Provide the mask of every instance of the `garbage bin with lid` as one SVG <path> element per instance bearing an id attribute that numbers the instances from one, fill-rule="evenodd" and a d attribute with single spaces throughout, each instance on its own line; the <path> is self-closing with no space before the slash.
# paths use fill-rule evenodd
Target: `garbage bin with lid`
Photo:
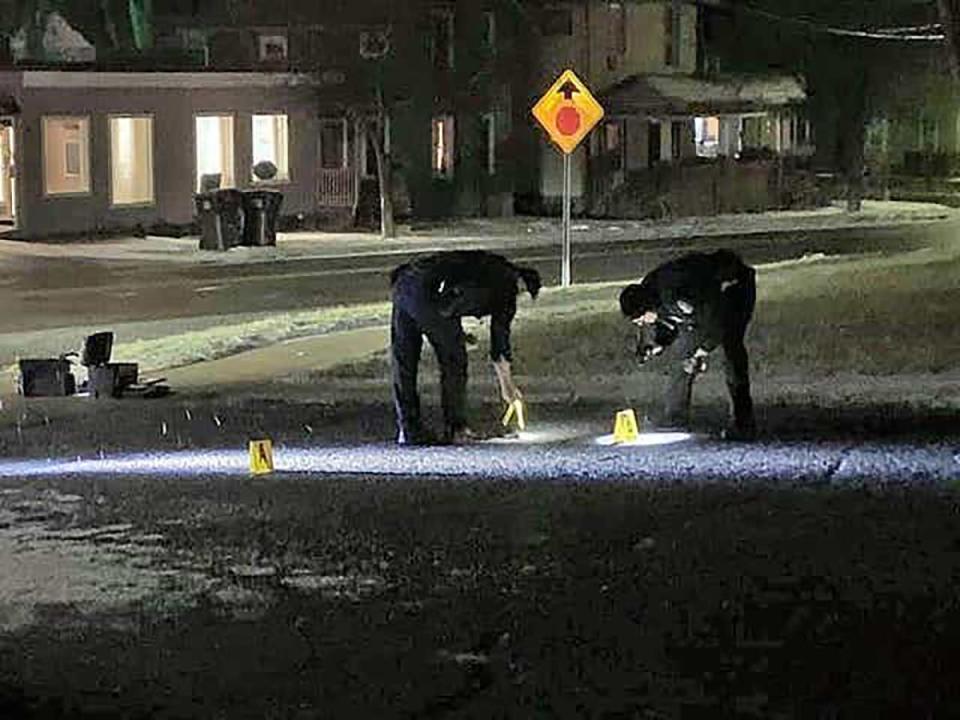
<path id="1" fill-rule="evenodd" d="M 243 243 L 244 233 L 244 217 L 243 196 L 240 190 L 233 189 L 222 189 L 211 192 L 200 193 L 195 196 L 196 208 L 200 223 L 200 249 L 217 250 L 225 250 Z"/>
<path id="2" fill-rule="evenodd" d="M 277 225 L 280 209 L 283 199 L 282 193 L 276 191 L 260 190 L 248 190 L 243 192 L 243 199 L 245 219 L 244 238 L 244 244 L 252 246 L 275 246 Z"/>

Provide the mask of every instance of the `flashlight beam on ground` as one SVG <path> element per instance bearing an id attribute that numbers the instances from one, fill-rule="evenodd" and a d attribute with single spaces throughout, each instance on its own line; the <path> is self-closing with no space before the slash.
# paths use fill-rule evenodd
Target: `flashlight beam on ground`
<path id="1" fill-rule="evenodd" d="M 301 475 L 319 479 L 325 476 L 412 476 L 559 482 L 628 482 L 652 484 L 773 482 L 824 485 L 867 484 L 938 484 L 953 487 L 960 476 L 960 453 L 949 445 L 867 444 L 848 445 L 817 443 L 737 444 L 697 439 L 651 446 L 604 446 L 581 438 L 578 443 L 508 444 L 483 443 L 464 446 L 407 448 L 385 443 L 347 446 L 277 447 L 275 472 Z M 129 454 L 89 459 L 7 460 L 0 462 L 0 480 L 64 476 L 128 476 L 173 477 L 250 476 L 248 451 L 242 449 Z"/>

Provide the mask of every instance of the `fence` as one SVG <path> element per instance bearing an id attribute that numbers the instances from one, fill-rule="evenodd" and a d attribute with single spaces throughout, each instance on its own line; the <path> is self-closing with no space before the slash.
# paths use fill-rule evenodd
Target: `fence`
<path id="1" fill-rule="evenodd" d="M 320 169 L 318 185 L 318 205 L 322 207 L 351 207 L 355 204 L 357 196 L 357 184 L 354 170 L 350 167 L 340 169 Z"/>

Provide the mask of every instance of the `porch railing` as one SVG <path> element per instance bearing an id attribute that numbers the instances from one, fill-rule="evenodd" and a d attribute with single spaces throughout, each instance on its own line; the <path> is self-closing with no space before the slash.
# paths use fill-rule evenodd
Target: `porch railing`
<path id="1" fill-rule="evenodd" d="M 327 169 L 321 168 L 319 172 L 317 203 L 322 207 L 352 207 L 356 200 L 357 186 L 354 169 L 348 168 Z"/>

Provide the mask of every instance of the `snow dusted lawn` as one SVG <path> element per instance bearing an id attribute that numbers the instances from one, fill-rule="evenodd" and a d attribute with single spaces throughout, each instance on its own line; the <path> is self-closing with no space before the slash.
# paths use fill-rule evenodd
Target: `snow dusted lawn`
<path id="1" fill-rule="evenodd" d="M 960 248 L 947 247 L 889 256 L 812 257 L 760 267 L 758 277 L 758 305 L 748 338 L 756 398 L 769 404 L 797 402 L 828 405 L 883 401 L 943 408 L 960 406 L 956 380 L 960 377 L 960 326 L 955 322 L 960 310 Z M 606 397 L 642 404 L 660 395 L 663 373 L 670 367 L 670 354 L 640 369 L 633 360 L 633 329 L 621 319 L 616 301 L 622 282 L 547 289 L 536 303 L 521 299 L 514 337 L 516 371 L 522 378 L 525 389 L 542 397 Z M 345 364 L 331 373 L 340 378 L 386 379 L 388 371 L 386 355 Z M 695 399 L 721 402 L 725 394 L 721 355 L 717 353 L 706 376 L 698 384 Z M 471 384 L 494 387 L 485 366 L 487 331 L 485 325 L 474 330 L 481 344 L 473 350 Z M 435 382 L 436 373 L 426 370 L 425 383 Z"/>

